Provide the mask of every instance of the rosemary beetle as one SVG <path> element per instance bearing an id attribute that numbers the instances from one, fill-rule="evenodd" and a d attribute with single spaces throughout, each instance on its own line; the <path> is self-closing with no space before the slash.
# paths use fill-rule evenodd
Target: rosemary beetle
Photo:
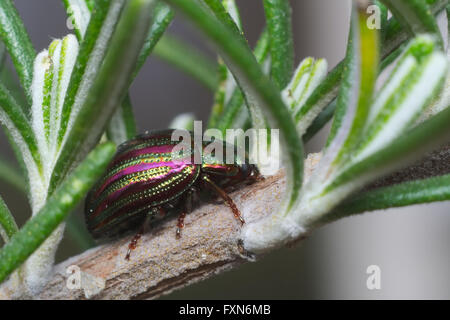
<path id="1" fill-rule="evenodd" d="M 222 199 L 230 208 L 236 218 L 243 224 L 244 220 L 239 210 L 226 192 L 243 184 L 248 184 L 258 179 L 260 175 L 255 165 L 249 164 L 247 155 L 242 161 L 238 161 L 237 150 L 234 150 L 233 163 L 228 164 L 202 152 L 200 154 L 201 163 L 196 164 L 194 160 L 194 147 L 188 157 L 174 159 L 174 149 L 180 142 L 171 140 L 173 130 L 155 131 L 140 135 L 120 145 L 105 174 L 88 194 L 85 207 L 85 219 L 89 231 L 96 240 L 113 239 L 132 231 L 137 232 L 130 242 L 126 259 L 129 259 L 131 251 L 136 248 L 137 242 L 152 222 L 163 218 L 167 213 L 178 212 L 178 221 L 175 236 L 180 238 L 185 216 L 191 212 L 199 197 L 200 199 L 218 197 Z M 224 150 L 231 145 L 219 141 L 222 145 Z M 203 152 L 207 145 L 202 142 L 201 147 Z"/>

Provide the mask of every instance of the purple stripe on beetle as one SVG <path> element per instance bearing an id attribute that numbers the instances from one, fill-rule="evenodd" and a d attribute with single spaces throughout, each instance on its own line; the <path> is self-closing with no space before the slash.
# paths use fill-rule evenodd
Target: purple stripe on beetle
<path id="1" fill-rule="evenodd" d="M 139 164 L 130 166 L 123 169 L 111 177 L 107 179 L 96 193 L 97 196 L 105 190 L 109 186 L 121 178 L 128 175 L 135 173 L 143 172 L 152 169 L 163 167 L 170 167 L 172 171 L 179 172 L 186 168 L 187 164 L 179 161 L 175 162 L 170 160 L 169 162 L 165 162 L 143 163 Z"/>

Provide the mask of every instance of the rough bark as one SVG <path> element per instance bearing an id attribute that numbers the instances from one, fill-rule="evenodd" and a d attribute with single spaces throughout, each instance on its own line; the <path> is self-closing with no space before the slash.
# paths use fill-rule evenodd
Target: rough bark
<path id="1" fill-rule="evenodd" d="M 130 239 L 128 237 L 91 249 L 56 266 L 53 277 L 44 290 L 37 298 L 44 299 L 153 299 L 235 267 L 254 258 L 249 253 L 245 253 L 239 244 L 240 236 L 240 224 L 234 217 L 228 207 L 220 203 L 212 203 L 201 206 L 185 218 L 186 225 L 180 240 L 175 238 L 176 219 L 172 218 L 163 222 L 142 237 L 136 250 L 132 252 L 130 261 L 124 260 Z M 241 210 L 248 224 L 269 215 L 276 210 L 282 198 L 285 187 L 285 176 L 283 170 L 276 175 L 230 194 Z M 450 172 L 450 150 L 448 146 L 440 151 L 431 154 L 418 164 L 381 180 L 372 185 L 372 188 L 417 178 L 422 178 Z M 79 289 L 69 289 L 67 284 L 71 273 L 67 271 L 70 266 L 77 266 L 81 271 L 81 282 Z M 320 158 L 320 154 L 310 154 L 305 163 L 305 175 L 307 179 Z M 0 299 L 21 298 L 16 296 L 11 284 L 7 282 L 0 290 Z"/>

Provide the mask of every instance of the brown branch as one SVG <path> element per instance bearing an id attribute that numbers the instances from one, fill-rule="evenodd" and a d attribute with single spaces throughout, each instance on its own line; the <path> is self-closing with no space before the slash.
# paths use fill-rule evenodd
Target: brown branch
<path id="1" fill-rule="evenodd" d="M 37 298 L 44 299 L 153 299 L 207 278 L 251 260 L 239 245 L 240 225 L 231 212 L 224 204 L 208 204 L 202 206 L 186 217 L 186 224 L 181 240 L 175 238 L 176 219 L 168 219 L 143 236 L 137 248 L 132 254 L 130 262 L 124 259 L 131 236 L 92 249 L 84 253 L 69 259 L 55 267 L 52 279 Z M 283 196 L 285 185 L 284 172 L 230 194 L 242 212 L 248 224 L 269 215 L 276 210 Z M 438 152 L 433 153 L 417 165 L 397 173 L 379 181 L 374 186 L 386 185 L 416 178 L 422 178 L 450 171 L 450 152 L 448 146 Z M 68 266 L 78 266 L 81 271 L 81 287 L 77 289 L 69 289 L 67 283 L 70 275 L 67 271 Z M 320 154 L 310 154 L 305 163 L 305 176 L 309 177 L 320 158 Z M 0 289 L 0 299 L 17 298 L 15 290 L 9 282 Z"/>

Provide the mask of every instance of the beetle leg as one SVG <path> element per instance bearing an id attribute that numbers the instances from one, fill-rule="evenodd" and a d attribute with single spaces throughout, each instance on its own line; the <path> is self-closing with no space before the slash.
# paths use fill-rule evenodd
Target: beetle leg
<path id="1" fill-rule="evenodd" d="M 155 214 L 161 213 L 162 214 L 163 209 L 159 207 L 155 207 L 148 213 L 147 213 L 144 221 L 142 225 L 138 231 L 134 236 L 130 242 L 128 246 L 128 250 L 126 256 L 125 255 L 125 260 L 130 260 L 130 256 L 132 251 L 136 249 L 138 241 L 142 236 L 144 233 L 148 231 L 150 224 L 151 221 Z"/>
<path id="2" fill-rule="evenodd" d="M 192 203 L 194 190 L 189 190 L 184 201 L 184 207 L 183 211 L 179 214 L 176 232 L 176 237 L 177 239 L 181 238 L 181 230 L 184 226 L 184 220 L 187 214 L 189 214 L 192 210 Z"/>
<path id="3" fill-rule="evenodd" d="M 202 178 L 205 183 L 208 187 L 212 189 L 216 192 L 218 196 L 222 198 L 225 202 L 231 209 L 235 217 L 244 225 L 245 221 L 242 216 L 239 210 L 233 200 L 229 197 L 227 193 L 215 183 L 206 175 L 203 175 Z"/>
<path id="4" fill-rule="evenodd" d="M 128 250 L 126 256 L 125 255 L 125 260 L 130 260 L 131 251 L 136 249 L 138 240 L 141 238 L 142 234 L 141 230 L 139 230 L 137 234 L 133 237 L 128 246 Z"/>

